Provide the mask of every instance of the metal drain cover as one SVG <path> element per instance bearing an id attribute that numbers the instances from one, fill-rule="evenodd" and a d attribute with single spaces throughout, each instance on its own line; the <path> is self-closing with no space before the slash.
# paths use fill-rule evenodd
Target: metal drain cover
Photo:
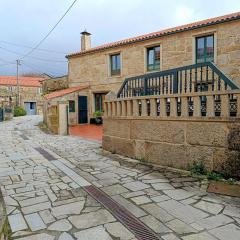
<path id="1" fill-rule="evenodd" d="M 134 234 L 137 239 L 142 240 L 158 240 L 163 238 L 158 237 L 154 232 L 138 219 L 133 215 L 125 208 L 112 199 L 112 198 L 102 191 L 100 190 L 96 187 L 92 185 L 84 187 L 85 191 L 112 213 L 113 216 L 117 219 L 124 225 Z"/>

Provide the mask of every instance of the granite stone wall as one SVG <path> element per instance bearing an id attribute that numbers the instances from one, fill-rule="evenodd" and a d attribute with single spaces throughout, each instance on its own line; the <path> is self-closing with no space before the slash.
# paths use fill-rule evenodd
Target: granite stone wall
<path id="1" fill-rule="evenodd" d="M 195 162 L 203 162 L 206 168 L 210 171 L 216 171 L 228 176 L 240 177 L 240 120 L 234 121 L 208 120 L 168 120 L 154 119 L 122 118 L 108 118 L 104 119 L 103 149 L 126 156 L 153 163 L 176 168 L 187 169 Z"/>

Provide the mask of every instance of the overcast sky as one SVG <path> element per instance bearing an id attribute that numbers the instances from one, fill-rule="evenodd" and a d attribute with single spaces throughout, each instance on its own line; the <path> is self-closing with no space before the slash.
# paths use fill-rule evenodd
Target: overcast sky
<path id="1" fill-rule="evenodd" d="M 86 29 L 92 34 L 92 46 L 96 46 L 105 43 L 122 39 L 188 23 L 234 12 L 240 11 L 240 0 L 167 0 L 78 0 L 77 2 L 68 14 L 49 37 L 39 48 L 46 49 L 50 51 L 36 51 L 27 58 L 23 60 L 20 70 L 21 73 L 36 72 L 45 72 L 56 76 L 66 74 L 67 72 L 67 65 L 65 53 L 75 52 L 80 50 L 80 32 Z M 14 64 L 8 65 L 4 65 L 8 62 L 12 62 L 26 53 L 29 49 L 8 44 L 7 42 L 32 47 L 38 43 L 48 32 L 51 28 L 59 19 L 74 0 L 0 0 L 0 75 L 13 75 L 17 72 Z"/>

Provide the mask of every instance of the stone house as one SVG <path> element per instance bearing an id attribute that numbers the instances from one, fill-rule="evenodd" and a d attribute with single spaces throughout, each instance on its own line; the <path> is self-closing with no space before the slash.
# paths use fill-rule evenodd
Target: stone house
<path id="1" fill-rule="evenodd" d="M 39 77 L 24 77 L 20 76 L 19 79 L 19 86 L 20 104 L 26 111 L 28 115 L 42 114 L 43 103 L 42 92 L 42 86 L 41 81 L 45 78 Z M 6 100 L 6 93 L 7 95 L 7 99 L 10 105 L 11 104 L 16 105 L 17 103 L 17 83 L 16 76 L 0 76 L 0 91 L 5 92 L 5 102 Z"/>
<path id="2" fill-rule="evenodd" d="M 68 80 L 66 75 L 64 76 L 47 78 L 42 81 L 42 90 L 44 95 L 50 93 L 54 91 L 56 91 L 68 88 Z"/>
<path id="3" fill-rule="evenodd" d="M 231 79 L 237 84 L 240 84 L 240 20 L 240 12 L 231 14 L 180 26 L 110 43 L 95 47 L 91 47 L 91 34 L 86 31 L 82 32 L 81 41 L 81 51 L 67 55 L 68 63 L 68 84 L 69 88 L 80 87 L 84 89 L 54 99 L 55 101 L 60 100 L 65 100 L 69 101 L 70 107 L 70 125 L 89 123 L 93 117 L 95 111 L 104 111 L 104 102 L 106 94 L 110 92 L 117 93 L 122 85 L 125 79 L 146 74 L 153 73 L 204 62 L 212 62 Z"/>

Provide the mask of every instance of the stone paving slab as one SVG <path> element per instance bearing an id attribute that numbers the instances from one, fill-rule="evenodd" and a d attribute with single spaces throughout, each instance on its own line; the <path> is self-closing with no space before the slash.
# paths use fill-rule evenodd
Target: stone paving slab
<path id="1" fill-rule="evenodd" d="M 27 116 L 14 119 L 8 122 L 0 123 L 1 134 L 0 139 L 0 184 L 12 232 L 13 239 L 28 240 L 71 240 L 75 239 L 88 240 L 137 240 L 135 236 L 106 209 L 84 191 L 82 187 L 94 185 L 109 195 L 115 201 L 124 207 L 153 231 L 160 239 L 169 240 L 221 240 L 225 239 L 236 240 L 240 237 L 240 199 L 205 193 L 206 183 L 185 174 L 164 169 L 155 169 L 138 163 L 137 161 L 101 152 L 100 143 L 69 136 L 46 135 L 38 129 L 37 124 L 43 119 L 39 116 Z M 47 159 L 39 152 L 34 149 L 40 147 L 53 156 L 58 160 Z"/>

